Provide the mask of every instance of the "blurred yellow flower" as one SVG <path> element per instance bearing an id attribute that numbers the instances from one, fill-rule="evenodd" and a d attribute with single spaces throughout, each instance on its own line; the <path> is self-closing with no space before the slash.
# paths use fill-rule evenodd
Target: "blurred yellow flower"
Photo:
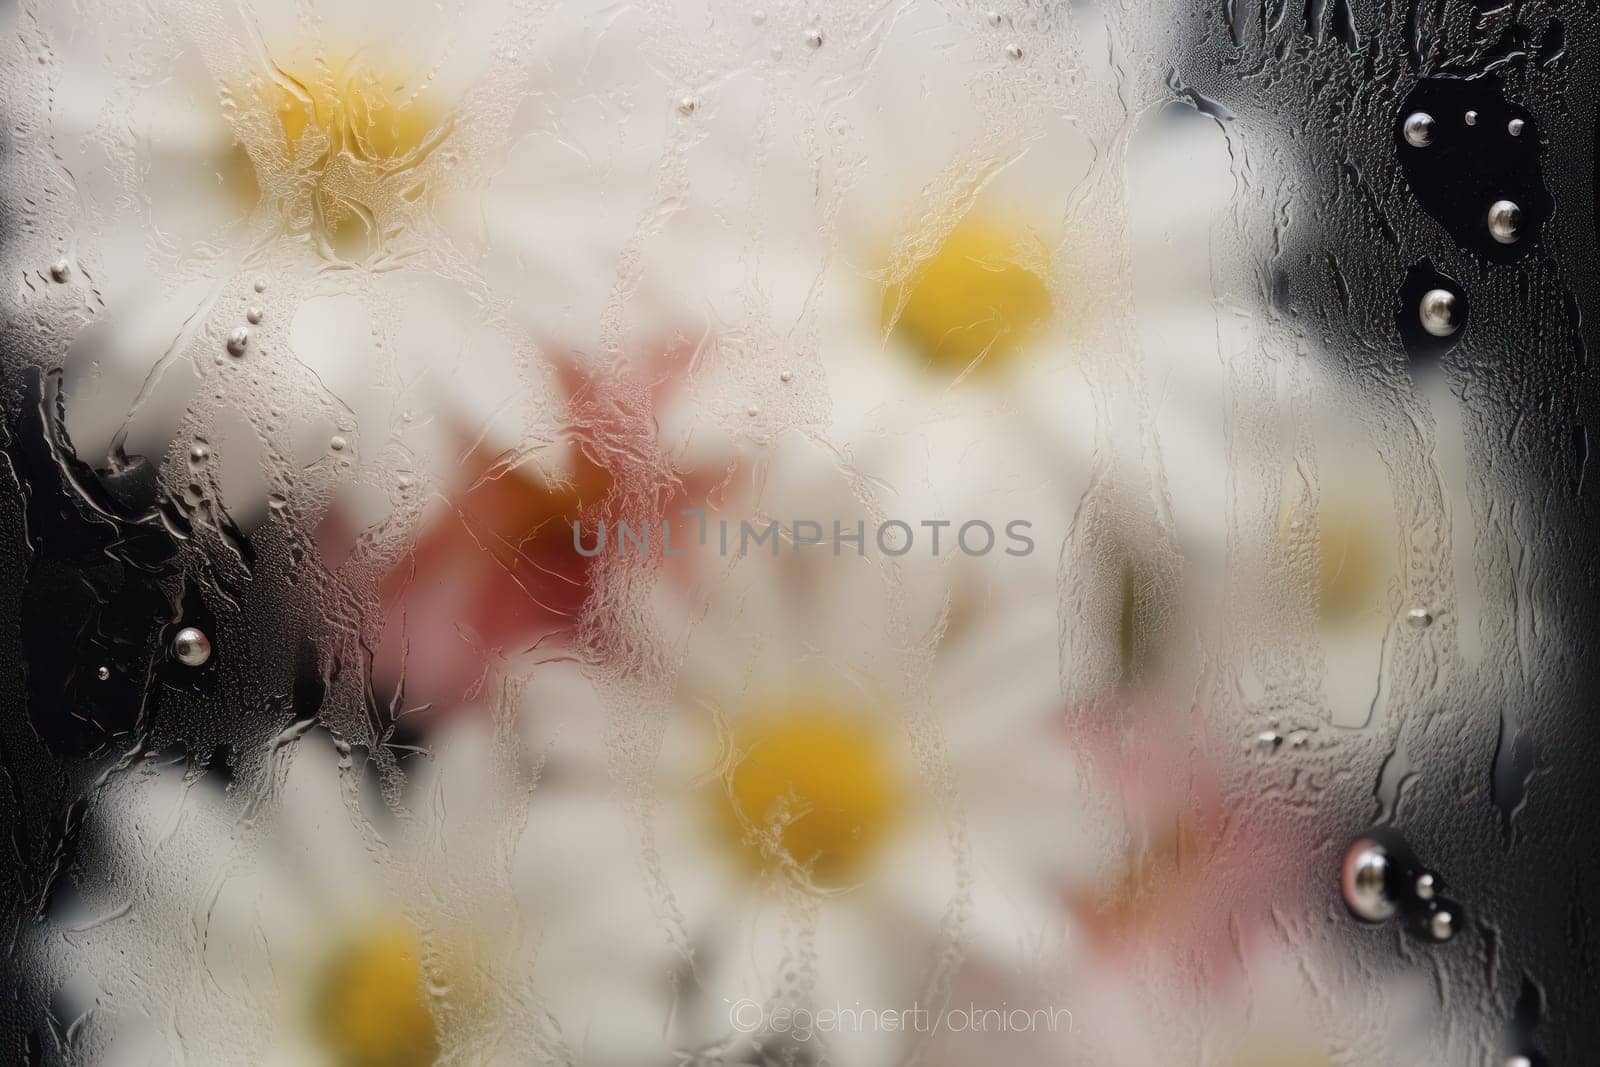
<path id="1" fill-rule="evenodd" d="M 1035 331 L 1051 314 L 1048 255 L 1032 235 L 1014 226 L 969 214 L 959 222 L 933 255 L 915 269 L 908 279 L 888 286 L 883 296 L 882 321 L 885 332 L 906 342 L 930 370 L 959 377 L 974 372 L 994 374 L 1005 370 Z"/>
<path id="2" fill-rule="evenodd" d="M 333 1061 L 343 1067 L 423 1067 L 434 1062 L 439 1050 L 434 1020 L 427 1003 L 420 959 L 420 941 L 413 929 L 402 922 L 364 929 L 345 941 L 334 954 L 318 986 L 314 1010 L 314 1029 Z"/>
<path id="3" fill-rule="evenodd" d="M 1315 550 L 1318 616 L 1323 623 L 1337 626 L 1353 621 L 1381 606 L 1390 568 L 1385 565 L 1387 535 L 1365 508 L 1335 492 L 1318 506 Z M 1305 535 L 1301 508 L 1294 507 L 1287 510 L 1280 529 L 1283 542 L 1293 551 Z"/>
<path id="4" fill-rule="evenodd" d="M 314 76 L 279 70 L 274 80 L 278 98 L 276 113 L 288 143 L 293 148 L 310 126 L 330 138 L 330 152 L 348 154 L 362 160 L 383 163 L 395 162 L 417 151 L 436 127 L 438 118 L 421 89 L 405 92 L 402 79 L 385 78 L 361 60 L 319 63 L 320 73 Z"/>
<path id="5" fill-rule="evenodd" d="M 829 704 L 801 702 L 743 719 L 735 728 L 733 761 L 725 776 L 724 815 L 747 852 L 762 862 L 790 860 L 820 885 L 836 885 L 856 872 L 899 818 L 905 801 L 905 787 L 883 723 Z"/>
<path id="6" fill-rule="evenodd" d="M 1319 592 L 1320 615 L 1326 621 L 1335 622 L 1351 618 L 1378 603 L 1382 590 L 1383 565 L 1381 549 L 1370 522 L 1357 512 L 1335 507 L 1326 507 L 1320 517 L 1319 526 L 1320 543 Z"/>
<path id="7" fill-rule="evenodd" d="M 271 112 L 283 135 L 282 152 L 297 174 L 310 177 L 316 184 L 317 229 L 338 257 L 362 259 L 375 223 L 373 214 L 386 194 L 377 187 L 384 179 L 424 154 L 431 138 L 440 132 L 443 116 L 423 85 L 410 88 L 406 79 L 377 68 L 364 58 L 334 59 L 319 57 L 314 64 L 274 67 L 260 81 L 255 98 Z M 264 182 L 242 145 L 235 145 L 219 178 L 241 208 L 252 208 L 272 182 Z M 314 136 L 320 152 L 308 165 L 294 158 Z M 277 155 L 278 146 L 259 146 Z"/>

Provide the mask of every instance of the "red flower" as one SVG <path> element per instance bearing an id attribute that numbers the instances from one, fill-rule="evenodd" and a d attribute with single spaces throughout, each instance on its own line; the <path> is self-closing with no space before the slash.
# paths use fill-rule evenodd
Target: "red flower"
<path id="1" fill-rule="evenodd" d="M 664 348 L 631 373 L 599 373 L 574 359 L 562 360 L 558 376 L 566 394 L 565 449 L 552 476 L 526 455 L 474 446 L 465 427 L 455 433 L 463 451 L 463 463 L 442 507 L 403 562 L 388 575 L 381 588 L 384 629 L 373 672 L 378 693 L 397 693 L 395 715 L 453 709 L 476 701 L 488 669 L 499 659 L 513 660 L 541 650 L 557 656 L 573 644 L 606 560 L 582 555 L 574 546 L 574 523 L 581 523 L 585 548 L 592 547 L 599 519 L 625 518 L 633 525 L 654 522 L 682 507 L 702 506 L 711 478 L 683 477 L 662 454 L 653 411 L 658 403 L 684 383 L 688 352 L 680 346 Z M 686 529 L 674 528 L 674 545 L 689 543 Z"/>

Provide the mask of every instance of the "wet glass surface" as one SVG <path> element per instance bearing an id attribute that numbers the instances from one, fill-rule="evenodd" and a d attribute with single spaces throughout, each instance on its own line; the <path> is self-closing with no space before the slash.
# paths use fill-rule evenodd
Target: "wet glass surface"
<path id="1" fill-rule="evenodd" d="M 1595 538 L 1590 341 L 1596 314 L 1597 15 L 1583 4 L 1463 2 L 944 3 L 453 0 L 15 0 L 0 4 L 0 302 L 0 816 L 11 846 L 0 880 L 7 944 L 0 1061 L 34 1064 L 1220 1064 L 1585 1064 L 1596 1040 Z"/>

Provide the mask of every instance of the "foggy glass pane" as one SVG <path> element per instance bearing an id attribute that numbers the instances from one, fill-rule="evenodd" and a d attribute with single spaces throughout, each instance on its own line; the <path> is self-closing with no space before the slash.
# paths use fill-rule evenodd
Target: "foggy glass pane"
<path id="1" fill-rule="evenodd" d="M 1217 1064 L 1585 1064 L 1597 1041 L 1597 735 L 1589 710 L 1597 619 L 1590 340 L 1596 319 L 1596 13 L 1582 4 L 1262 0 L 727 3 L 723 0 L 0 0 L 0 597 L 0 814 L 10 845 L 0 884 L 7 943 L 0 1062 L 32 1064 L 600 1064 Z"/>

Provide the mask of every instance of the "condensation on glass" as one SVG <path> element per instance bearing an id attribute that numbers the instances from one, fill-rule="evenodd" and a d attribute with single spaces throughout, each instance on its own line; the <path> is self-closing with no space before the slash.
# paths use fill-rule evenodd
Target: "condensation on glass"
<path id="1" fill-rule="evenodd" d="M 0 7 L 3 182 L 0 807 L 12 848 L 0 888 L 8 933 L 3 1059 L 28 1063 L 1116 1063 L 1581 1063 L 1594 1043 L 1596 734 L 1588 710 L 1595 581 L 1589 336 L 1595 301 L 1596 15 L 1580 5 L 1328 2 L 625 3 L 423 0 L 15 0 Z"/>

